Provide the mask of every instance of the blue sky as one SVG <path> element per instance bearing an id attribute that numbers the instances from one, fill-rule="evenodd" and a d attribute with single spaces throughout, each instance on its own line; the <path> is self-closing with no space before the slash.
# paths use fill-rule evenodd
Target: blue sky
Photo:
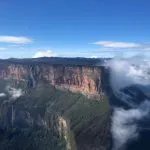
<path id="1" fill-rule="evenodd" d="M 149 54 L 150 48 L 150 8 L 149 10 L 150 0 L 42 0 L 0 0 L 0 58 L 17 57 L 28 57 L 51 56 L 62 56 L 73 57 L 77 56 L 84 57 L 107 57 L 119 55 L 124 55 L 129 56 L 135 54 Z"/>

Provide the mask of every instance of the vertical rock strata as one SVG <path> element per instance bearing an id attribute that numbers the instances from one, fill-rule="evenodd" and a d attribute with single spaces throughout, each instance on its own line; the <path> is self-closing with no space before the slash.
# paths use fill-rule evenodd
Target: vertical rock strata
<path id="1" fill-rule="evenodd" d="M 0 79 L 13 79 L 19 81 L 25 81 L 30 83 L 33 87 L 40 82 L 44 82 L 49 83 L 53 85 L 58 88 L 65 89 L 67 89 L 73 92 L 79 92 L 85 95 L 92 96 L 98 96 L 101 90 L 101 81 L 102 71 L 100 67 L 95 67 L 77 66 L 73 66 L 53 65 L 44 64 L 34 65 L 25 65 L 13 64 L 9 64 L 4 66 L 0 65 Z"/>

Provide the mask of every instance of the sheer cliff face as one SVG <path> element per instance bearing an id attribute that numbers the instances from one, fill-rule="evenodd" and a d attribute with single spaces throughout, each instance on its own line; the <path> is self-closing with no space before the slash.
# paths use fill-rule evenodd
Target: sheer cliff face
<path id="1" fill-rule="evenodd" d="M 39 82 L 46 82 L 51 84 L 58 88 L 65 89 L 67 89 L 74 92 L 79 92 L 86 95 L 99 95 L 99 93 L 101 89 L 101 81 L 102 71 L 100 67 L 93 67 L 77 66 L 73 66 L 53 65 L 44 64 L 34 65 L 26 65 L 12 64 L 11 64 L 4 65 L 0 65 L 0 79 L 14 79 L 18 81 L 25 81 L 30 82 L 30 85 L 34 86 Z"/>

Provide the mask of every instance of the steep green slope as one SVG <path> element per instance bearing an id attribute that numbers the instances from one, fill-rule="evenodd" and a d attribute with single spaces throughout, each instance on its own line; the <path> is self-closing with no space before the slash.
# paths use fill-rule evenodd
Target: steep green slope
<path id="1" fill-rule="evenodd" d="M 27 86 L 24 82 L 17 84 L 14 82 L 7 82 L 1 79 L 0 84 L 0 93 L 6 93 L 7 97 L 0 97 L 0 138 L 0 149 L 7 150 L 61 150 L 65 149 L 70 150 L 84 150 L 82 149 L 91 150 L 96 150 L 107 149 L 108 145 L 108 139 L 109 117 L 109 106 L 107 98 L 105 97 L 99 101 L 90 99 L 80 94 L 75 94 L 71 92 L 67 91 L 63 91 L 59 90 L 48 84 L 40 84 L 33 88 L 27 88 Z M 8 84 L 17 88 L 23 88 L 23 95 L 16 99 L 12 99 L 8 91 L 4 89 Z"/>

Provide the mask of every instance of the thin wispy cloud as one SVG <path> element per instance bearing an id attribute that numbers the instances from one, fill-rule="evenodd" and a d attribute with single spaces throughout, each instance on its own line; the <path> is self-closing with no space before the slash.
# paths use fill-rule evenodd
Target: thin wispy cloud
<path id="1" fill-rule="evenodd" d="M 0 36 L 0 43 L 7 43 L 20 44 L 26 44 L 32 42 L 32 39 L 27 37 L 19 36 Z"/>
<path id="2" fill-rule="evenodd" d="M 8 48 L 4 47 L 0 47 L 0 50 L 6 50 Z"/>
<path id="3" fill-rule="evenodd" d="M 121 42 L 107 41 L 100 41 L 92 43 L 93 44 L 102 46 L 106 48 L 139 48 L 143 45 L 136 43 L 125 42 Z"/>
<path id="4" fill-rule="evenodd" d="M 18 47 L 18 44 L 11 44 L 13 45 L 9 45 L 9 47 Z"/>

